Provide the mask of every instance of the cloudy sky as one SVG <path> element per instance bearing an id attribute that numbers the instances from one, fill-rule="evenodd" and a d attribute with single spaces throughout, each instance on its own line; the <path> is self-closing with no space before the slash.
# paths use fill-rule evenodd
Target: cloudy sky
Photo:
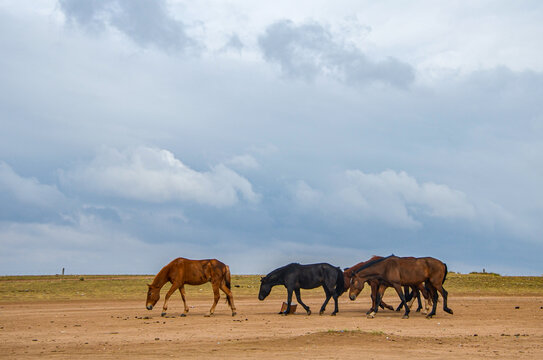
<path id="1" fill-rule="evenodd" d="M 229 264 L 233 273 L 264 273 L 289 262 L 329 262 L 345 268 L 373 255 L 432 256 L 444 260 L 452 271 L 492 271 L 504 274 L 543 274 L 543 51 L 543 2 L 535 1 L 436 2 L 432 1 L 276 1 L 266 5 L 256 1 L 33 0 L 0 0 L 0 274 L 55 274 L 65 267 L 67 273 L 155 273 L 173 257 L 218 258 Z"/>

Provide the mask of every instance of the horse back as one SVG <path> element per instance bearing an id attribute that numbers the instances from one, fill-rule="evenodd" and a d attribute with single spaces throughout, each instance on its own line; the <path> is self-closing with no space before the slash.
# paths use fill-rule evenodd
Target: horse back
<path id="1" fill-rule="evenodd" d="M 216 259 L 210 259 L 194 260 L 182 258 L 178 258 L 173 261 L 177 280 L 184 284 L 195 285 L 200 285 L 218 278 L 222 278 L 226 273 L 226 265 L 218 260 Z"/>
<path id="2" fill-rule="evenodd" d="M 286 283 L 289 283 L 297 287 L 308 289 L 317 288 L 315 287 L 321 286 L 325 283 L 331 281 L 335 283 L 337 279 L 337 273 L 338 269 L 327 263 L 317 263 L 319 264 L 299 265 L 291 267 L 289 274 L 286 274 Z"/>
<path id="3" fill-rule="evenodd" d="M 407 285 L 418 284 L 426 280 L 430 276 L 430 271 L 425 260 L 421 258 L 409 257 L 403 257 L 395 259 L 395 264 L 396 276 L 401 284 Z"/>

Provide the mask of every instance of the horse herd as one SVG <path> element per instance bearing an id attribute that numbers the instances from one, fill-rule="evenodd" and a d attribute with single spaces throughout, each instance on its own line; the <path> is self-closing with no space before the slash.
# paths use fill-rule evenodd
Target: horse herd
<path id="1" fill-rule="evenodd" d="M 397 309 L 405 308 L 403 318 L 408 318 L 413 300 L 418 299 L 418 312 L 422 309 L 421 295 L 425 299 L 427 316 L 429 318 L 435 315 L 439 291 L 443 300 L 443 310 L 450 314 L 454 313 L 447 305 L 447 292 L 443 287 L 447 274 L 447 266 L 439 260 L 431 257 L 399 257 L 392 255 L 386 257 L 375 256 L 368 260 L 343 270 L 326 263 L 304 265 L 293 263 L 274 270 L 261 279 L 258 298 L 263 301 L 269 294 L 273 286 L 284 285 L 287 290 L 287 305 L 285 311 L 279 313 L 286 315 L 290 313 L 293 291 L 298 302 L 310 316 L 312 310 L 301 300 L 300 289 L 311 289 L 322 286 L 326 294 L 326 298 L 320 309 L 319 314 L 323 314 L 330 299 L 334 299 L 334 310 L 331 315 L 338 313 L 338 299 L 344 292 L 349 291 L 349 298 L 354 301 L 362 290 L 366 281 L 371 287 L 372 308 L 366 314 L 372 319 L 378 311 L 379 307 L 393 310 L 393 307 L 381 300 L 386 288 L 393 287 L 402 301 Z M 214 302 L 207 316 L 212 316 L 220 297 L 219 289 L 225 293 L 233 316 L 237 314 L 231 289 L 231 276 L 229 267 L 216 259 L 196 260 L 177 258 L 162 268 L 148 287 L 146 308 L 151 311 L 160 298 L 160 290 L 169 281 L 172 285 L 165 297 L 162 316 L 166 315 L 169 299 L 176 290 L 180 292 L 184 305 L 184 312 L 180 315 L 185 317 L 189 310 L 186 302 L 184 285 L 200 285 L 211 281 L 214 297 Z M 428 312 L 430 303 L 433 308 Z"/>

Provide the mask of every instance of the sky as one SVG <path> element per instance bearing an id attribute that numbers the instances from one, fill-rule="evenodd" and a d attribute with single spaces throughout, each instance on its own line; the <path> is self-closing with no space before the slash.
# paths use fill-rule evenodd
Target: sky
<path id="1" fill-rule="evenodd" d="M 428 256 L 439 258 L 455 272 L 487 271 L 508 275 L 543 275 L 543 45 L 543 3 L 539 1 L 277 1 L 266 3 L 252 1 L 36 0 L 0 0 L 0 275 L 60 273 L 64 267 L 67 274 L 153 274 L 174 258 L 216 258 L 226 263 L 235 274 L 263 274 L 291 262 L 310 263 L 327 262 L 344 268 L 375 255 Z"/>

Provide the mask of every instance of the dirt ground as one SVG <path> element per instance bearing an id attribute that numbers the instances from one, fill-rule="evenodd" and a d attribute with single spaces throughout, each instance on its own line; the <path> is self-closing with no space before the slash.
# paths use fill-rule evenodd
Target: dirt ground
<path id="1" fill-rule="evenodd" d="M 374 319 L 367 319 L 364 315 L 370 304 L 367 295 L 352 302 L 344 294 L 340 299 L 340 311 L 336 317 L 329 316 L 332 309 L 330 304 L 325 315 L 316 315 L 324 296 L 304 295 L 302 291 L 302 297 L 315 313 L 308 317 L 304 312 L 286 316 L 277 315 L 283 299 L 276 296 L 261 302 L 253 296 L 241 296 L 234 299 L 239 313 L 233 318 L 222 297 L 214 317 L 204 317 L 211 304 L 211 296 L 187 300 L 191 308 L 188 317 L 179 317 L 183 304 L 178 296 L 171 299 L 168 317 L 160 317 L 161 301 L 151 312 L 144 308 L 144 293 L 141 301 L 88 301 L 17 303 L 0 303 L 0 358 L 23 359 L 42 357 L 59 359 L 80 358 L 129 358 L 133 359 L 174 358 L 317 358 L 330 359 L 354 356 L 373 359 L 392 358 L 518 358 L 543 359 L 543 296 L 499 297 L 450 296 L 449 305 L 454 311 L 454 315 L 445 314 L 439 306 L 436 318 L 428 319 L 413 311 L 409 319 L 402 319 L 401 314 L 387 310 L 379 312 Z M 395 305 L 398 301 L 396 297 L 388 295 L 384 298 Z"/>

